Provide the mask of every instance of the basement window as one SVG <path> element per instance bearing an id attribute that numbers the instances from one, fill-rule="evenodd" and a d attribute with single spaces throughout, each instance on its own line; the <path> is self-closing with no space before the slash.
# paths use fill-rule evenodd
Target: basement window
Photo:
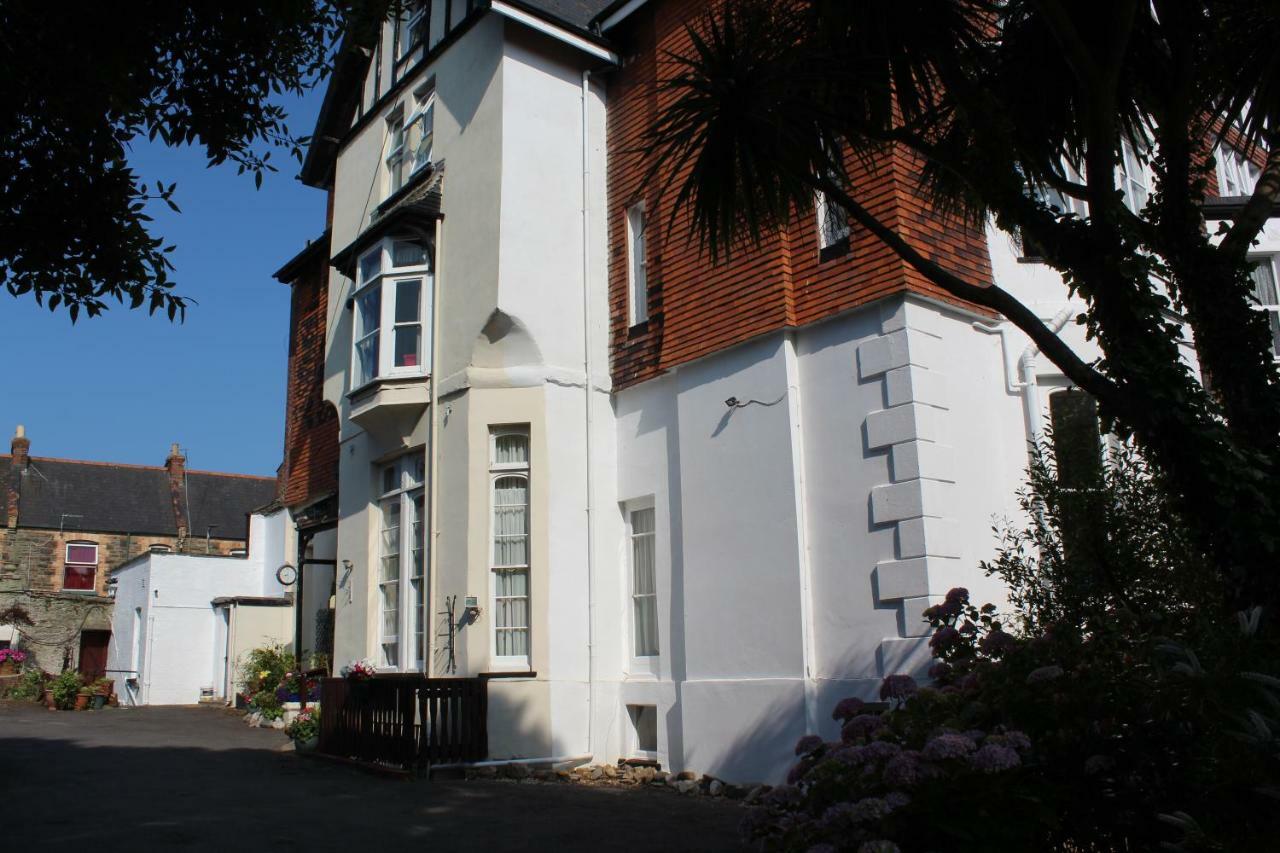
<path id="1" fill-rule="evenodd" d="M 72 542 L 65 546 L 63 589 L 69 591 L 81 591 L 92 592 L 95 588 L 96 575 L 98 562 L 98 544 L 85 542 Z"/>
<path id="2" fill-rule="evenodd" d="M 644 757 L 655 757 L 657 752 L 657 709 L 655 705 L 627 705 L 628 716 L 632 725 L 633 739 L 636 753 Z"/>

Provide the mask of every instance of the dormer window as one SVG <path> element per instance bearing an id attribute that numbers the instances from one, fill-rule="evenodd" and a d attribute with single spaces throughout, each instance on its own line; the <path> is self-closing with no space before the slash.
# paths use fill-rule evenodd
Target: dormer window
<path id="1" fill-rule="evenodd" d="M 431 350 L 430 325 L 433 281 L 428 247 L 418 240 L 390 238 L 381 241 L 361 257 L 357 265 L 357 287 L 353 300 L 354 315 L 351 388 L 358 388 L 383 377 L 424 376 L 427 372 L 427 360 Z"/>

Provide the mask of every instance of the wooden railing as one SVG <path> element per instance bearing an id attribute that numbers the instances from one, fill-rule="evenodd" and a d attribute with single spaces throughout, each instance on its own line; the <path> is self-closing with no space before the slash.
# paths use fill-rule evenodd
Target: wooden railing
<path id="1" fill-rule="evenodd" d="M 377 676 L 367 679 L 325 678 L 321 683 L 320 753 L 367 763 L 412 770 L 436 764 L 476 761 L 487 759 L 487 683 L 484 679 L 434 678 L 410 674 Z"/>

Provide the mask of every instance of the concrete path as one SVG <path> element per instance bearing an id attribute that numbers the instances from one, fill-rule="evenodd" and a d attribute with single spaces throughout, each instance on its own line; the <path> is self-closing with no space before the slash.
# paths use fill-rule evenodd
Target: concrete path
<path id="1" fill-rule="evenodd" d="M 689 799 L 670 792 L 644 789 L 609 789 L 550 783 L 406 781 L 375 776 L 350 767 L 301 758 L 283 749 L 289 742 L 279 732 L 248 728 L 239 717 L 217 709 L 160 708 L 90 712 L 50 712 L 34 704 L 0 702 L 0 850 L 80 849 L 145 852 L 169 850 L 280 851 L 438 851 L 739 851 L 737 827 L 745 810 L 727 802 Z"/>

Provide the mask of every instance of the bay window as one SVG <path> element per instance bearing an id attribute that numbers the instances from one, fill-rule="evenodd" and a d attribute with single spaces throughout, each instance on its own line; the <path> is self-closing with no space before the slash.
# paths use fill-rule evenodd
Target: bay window
<path id="1" fill-rule="evenodd" d="M 65 544 L 63 590 L 90 591 L 95 590 L 98 559 L 98 544 L 84 542 L 75 542 Z"/>
<path id="2" fill-rule="evenodd" d="M 495 667 L 526 668 L 529 664 L 530 493 L 529 484 L 529 435 L 527 427 L 505 427 L 491 431 L 490 444 L 491 519 L 491 585 L 493 622 L 492 655 Z"/>
<path id="3" fill-rule="evenodd" d="M 357 266 L 357 288 L 353 298 L 354 316 L 353 320 L 352 389 L 359 388 L 381 377 L 426 375 L 426 357 L 430 352 L 430 319 L 433 282 L 427 248 L 421 242 L 399 239 L 386 239 L 362 256 Z"/>
<path id="4" fill-rule="evenodd" d="M 380 524 L 377 561 L 378 609 L 378 638 L 382 667 L 392 669 L 421 670 L 424 630 L 425 578 L 424 493 L 425 459 L 419 452 L 399 458 L 381 468 L 381 494 L 377 505 Z"/>

